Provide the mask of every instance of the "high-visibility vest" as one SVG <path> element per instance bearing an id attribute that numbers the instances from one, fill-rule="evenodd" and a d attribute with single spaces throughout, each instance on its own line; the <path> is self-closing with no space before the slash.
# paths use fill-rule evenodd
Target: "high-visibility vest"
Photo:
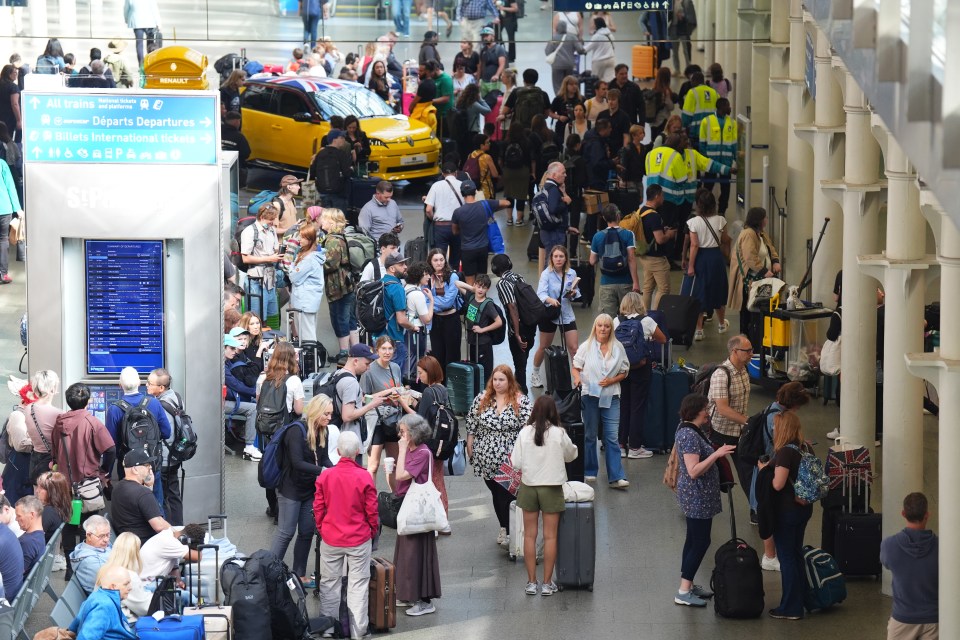
<path id="1" fill-rule="evenodd" d="M 716 103 L 720 95 L 712 88 L 704 83 L 690 89 L 685 96 L 681 117 L 683 125 L 688 128 L 690 135 L 695 138 L 699 135 L 701 121 L 708 115 L 716 111 Z"/>
<path id="2" fill-rule="evenodd" d="M 645 166 L 648 185 L 656 184 L 662 187 L 665 199 L 675 204 L 681 204 L 684 200 L 688 177 L 688 170 L 682 154 L 671 147 L 662 146 L 653 149 L 646 155 Z"/>
<path id="3" fill-rule="evenodd" d="M 727 166 L 732 166 L 736 158 L 738 142 L 738 128 L 735 118 L 727 116 L 722 123 L 716 114 L 710 114 L 701 121 L 700 128 L 699 143 L 700 149 L 706 156 Z"/>
<path id="4" fill-rule="evenodd" d="M 684 150 L 684 167 L 687 174 L 687 180 L 684 186 L 684 200 L 688 202 L 694 202 L 696 199 L 696 193 L 699 186 L 699 175 L 705 173 L 714 173 L 726 175 L 730 175 L 730 167 L 722 164 L 707 157 L 695 150 L 689 148 Z"/>

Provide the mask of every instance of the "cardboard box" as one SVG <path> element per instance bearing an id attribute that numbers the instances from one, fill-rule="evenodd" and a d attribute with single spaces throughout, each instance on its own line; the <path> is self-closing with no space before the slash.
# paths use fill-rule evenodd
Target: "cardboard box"
<path id="1" fill-rule="evenodd" d="M 592 190 L 583 190 L 584 211 L 589 215 L 594 215 L 599 213 L 604 205 L 609 203 L 609 197 L 607 192 Z"/>

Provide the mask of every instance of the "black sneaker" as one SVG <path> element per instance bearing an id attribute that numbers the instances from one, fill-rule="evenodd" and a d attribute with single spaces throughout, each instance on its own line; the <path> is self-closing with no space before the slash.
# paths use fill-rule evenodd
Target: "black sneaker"
<path id="1" fill-rule="evenodd" d="M 758 518 L 757 513 L 755 510 L 751 510 L 750 513 L 750 521 L 751 525 L 758 525 Z"/>
<path id="2" fill-rule="evenodd" d="M 328 356 L 328 362 L 332 364 L 336 364 L 342 359 L 348 357 L 348 351 L 343 350 L 335 354 Z"/>

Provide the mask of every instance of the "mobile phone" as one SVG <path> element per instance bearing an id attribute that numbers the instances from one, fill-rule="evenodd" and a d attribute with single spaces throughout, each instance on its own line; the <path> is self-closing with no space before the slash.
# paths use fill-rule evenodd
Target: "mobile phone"
<path id="1" fill-rule="evenodd" d="M 760 463 L 765 464 L 769 463 L 770 459 L 770 456 L 766 454 L 762 454 L 758 459 Z"/>

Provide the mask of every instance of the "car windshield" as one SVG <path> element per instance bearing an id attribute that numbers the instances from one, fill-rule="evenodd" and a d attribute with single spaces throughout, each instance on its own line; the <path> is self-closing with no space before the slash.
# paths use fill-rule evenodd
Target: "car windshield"
<path id="1" fill-rule="evenodd" d="M 325 121 L 335 115 L 344 116 L 353 115 L 359 118 L 387 116 L 395 115 L 394 110 L 390 107 L 375 93 L 364 88 L 350 89 L 327 90 L 310 94 Z"/>

